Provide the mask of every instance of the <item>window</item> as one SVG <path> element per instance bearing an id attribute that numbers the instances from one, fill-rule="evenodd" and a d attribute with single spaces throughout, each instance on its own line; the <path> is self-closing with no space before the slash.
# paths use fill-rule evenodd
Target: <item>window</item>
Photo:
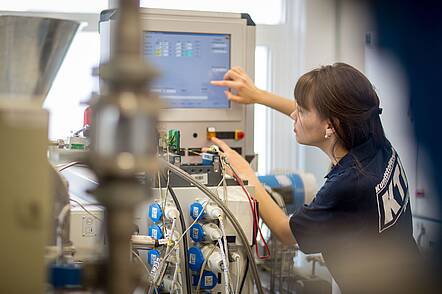
<path id="1" fill-rule="evenodd" d="M 0 10 L 15 11 L 37 11 L 44 12 L 77 12 L 75 13 L 82 12 L 80 13 L 93 12 L 97 13 L 102 10 L 107 9 L 108 5 L 108 0 L 79 0 L 75 1 L 71 0 L 22 0 L 16 1 L 4 0 L 0 0 Z"/>
<path id="2" fill-rule="evenodd" d="M 254 108 L 254 150 L 258 155 L 258 174 L 266 174 L 268 171 L 268 158 L 267 154 L 268 150 L 266 142 L 267 138 L 268 112 L 265 106 L 256 104 Z M 255 52 L 255 83 L 258 88 L 266 90 L 269 90 L 270 86 L 269 71 L 269 49 L 265 46 L 257 46 Z"/>
<path id="3" fill-rule="evenodd" d="M 188 10 L 213 11 L 224 12 L 249 13 L 254 21 L 261 24 L 279 24 L 284 22 L 283 6 L 286 1 L 280 0 L 275 0 L 271 1 L 265 0 L 240 0 L 242 1 L 234 0 L 213 1 L 205 0 L 189 0 L 185 1 L 181 0 L 141 0 L 139 4 L 143 7 Z"/>
<path id="4" fill-rule="evenodd" d="M 71 131 L 76 131 L 82 128 L 83 120 L 83 112 L 86 107 L 82 102 L 88 101 L 93 90 L 97 88 L 95 82 L 97 78 L 92 77 L 92 69 L 98 65 L 100 53 L 100 40 L 98 32 L 79 32 L 75 37 L 45 101 L 44 106 L 50 113 L 49 139 L 63 139 L 70 135 Z"/>

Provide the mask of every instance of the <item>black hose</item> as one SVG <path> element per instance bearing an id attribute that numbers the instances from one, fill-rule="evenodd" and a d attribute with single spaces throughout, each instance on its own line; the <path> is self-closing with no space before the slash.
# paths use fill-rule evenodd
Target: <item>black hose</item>
<path id="1" fill-rule="evenodd" d="M 246 261 L 246 265 L 245 268 L 243 272 L 244 272 L 241 283 L 240 288 L 239 294 L 240 292 L 241 294 L 244 286 L 248 271 L 249 264 L 249 260 L 247 257 Z"/>
<path id="2" fill-rule="evenodd" d="M 190 278 L 190 274 L 188 266 L 188 254 L 187 256 L 188 248 L 188 241 L 186 235 L 182 238 L 184 250 L 184 257 L 185 269 L 186 283 L 187 293 L 191 294 L 191 288 L 190 284 L 191 282 Z M 186 230 L 186 226 L 184 218 L 183 210 L 182 209 L 175 193 L 170 185 L 167 187 L 170 194 L 180 215 L 179 215 L 182 233 Z"/>

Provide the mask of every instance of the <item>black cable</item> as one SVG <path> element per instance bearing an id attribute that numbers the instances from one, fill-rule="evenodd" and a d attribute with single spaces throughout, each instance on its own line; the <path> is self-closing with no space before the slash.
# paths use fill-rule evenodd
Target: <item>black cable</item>
<path id="1" fill-rule="evenodd" d="M 243 293 L 242 292 L 245 282 L 248 271 L 249 264 L 249 260 L 247 257 L 246 261 L 246 265 L 244 271 L 243 277 L 242 279 L 239 293 Z"/>
<path id="2" fill-rule="evenodd" d="M 187 293 L 191 293 L 191 289 L 190 284 L 191 283 L 190 276 L 190 272 L 188 266 L 188 257 L 187 253 L 189 248 L 188 247 L 188 241 L 186 235 L 182 238 L 184 250 L 184 258 L 186 282 Z M 185 223 L 183 211 L 180 205 L 176 195 L 171 186 L 170 185 L 167 187 L 170 194 L 180 215 L 179 215 L 182 233 L 186 230 L 186 225 Z M 164 174 L 163 177 L 165 178 Z"/>

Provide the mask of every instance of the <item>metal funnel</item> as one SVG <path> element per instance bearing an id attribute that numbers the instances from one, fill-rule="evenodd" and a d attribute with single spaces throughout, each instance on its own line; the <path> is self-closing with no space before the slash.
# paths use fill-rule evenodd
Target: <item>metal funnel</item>
<path id="1" fill-rule="evenodd" d="M 20 101 L 37 101 L 42 104 L 61 65 L 67 51 L 80 24 L 69 20 L 35 17 L 0 15 L 0 101 L 6 99 Z"/>

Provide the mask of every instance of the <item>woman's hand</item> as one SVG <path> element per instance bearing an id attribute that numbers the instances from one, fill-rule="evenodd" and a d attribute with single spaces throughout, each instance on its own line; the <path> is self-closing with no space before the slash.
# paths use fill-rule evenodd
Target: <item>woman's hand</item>
<path id="1" fill-rule="evenodd" d="M 226 96 L 230 100 L 238 103 L 245 104 L 259 103 L 259 100 L 262 95 L 261 90 L 257 88 L 251 78 L 247 74 L 241 67 L 234 67 L 225 74 L 223 81 L 211 81 L 211 84 L 217 86 L 221 86 L 236 90 L 237 94 L 234 94 L 230 91 L 225 91 Z"/>
<path id="2" fill-rule="evenodd" d="M 295 240 L 289 224 L 289 218 L 269 195 L 262 184 L 260 183 L 253 170 L 245 159 L 239 154 L 233 150 L 223 141 L 216 138 L 211 138 L 212 142 L 219 146 L 223 152 L 231 166 L 232 166 L 242 179 L 248 180 L 250 185 L 255 187 L 254 194 L 255 199 L 260 203 L 259 210 L 261 216 L 274 234 L 278 237 L 279 240 L 285 244 L 290 245 L 295 244 Z"/>
<path id="3" fill-rule="evenodd" d="M 217 138 L 211 138 L 212 142 L 219 146 L 221 150 L 232 167 L 239 175 L 241 179 L 244 179 L 249 181 L 254 179 L 256 176 L 254 170 L 250 166 L 248 162 L 239 154 L 235 151 L 230 148 L 225 142 Z M 227 168 L 228 174 L 232 174 L 229 168 Z"/>

